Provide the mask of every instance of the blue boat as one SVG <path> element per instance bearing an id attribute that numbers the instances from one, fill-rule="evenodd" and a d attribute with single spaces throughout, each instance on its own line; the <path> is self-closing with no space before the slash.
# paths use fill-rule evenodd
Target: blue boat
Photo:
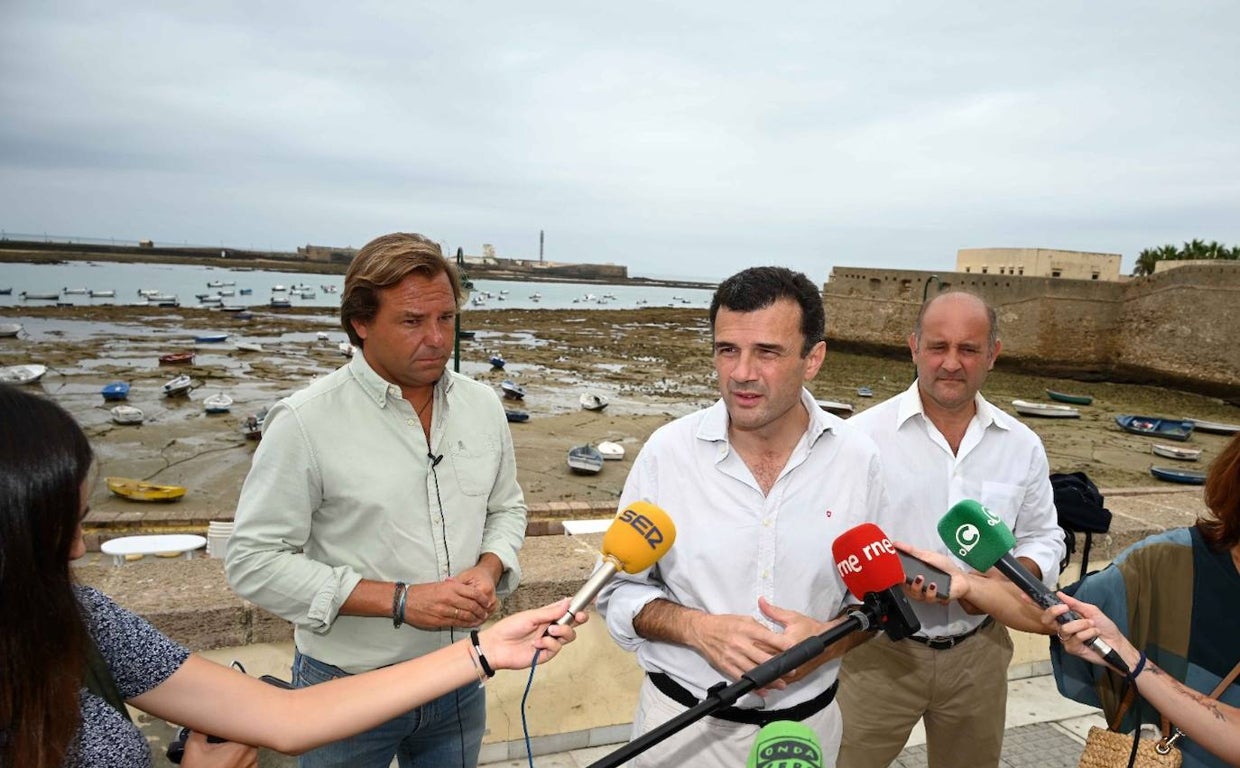
<path id="1" fill-rule="evenodd" d="M 495 368 L 499 369 L 503 369 L 506 363 L 505 359 L 497 353 L 490 357 L 490 364 Z"/>
<path id="2" fill-rule="evenodd" d="M 506 418 L 508 422 L 517 423 L 527 422 L 530 418 L 530 416 L 528 412 L 522 410 L 510 409 L 505 409 Z"/>
<path id="3" fill-rule="evenodd" d="M 217 333 L 215 334 L 208 334 L 195 337 L 195 343 L 221 343 L 227 340 L 229 334 L 225 333 Z"/>
<path id="4" fill-rule="evenodd" d="M 1137 415 L 1117 415 L 1114 419 L 1120 428 L 1131 433 L 1180 441 L 1186 441 L 1191 437 L 1193 430 L 1193 423 L 1189 421 Z"/>
<path id="5" fill-rule="evenodd" d="M 1156 478 L 1165 481 L 1191 485 L 1204 485 L 1206 478 L 1206 472 L 1168 467 L 1150 466 L 1150 473 Z"/>
<path id="6" fill-rule="evenodd" d="M 126 399 L 130 389 L 130 384 L 123 381 L 116 381 L 103 386 L 101 390 L 102 396 L 105 401 L 121 401 Z"/>

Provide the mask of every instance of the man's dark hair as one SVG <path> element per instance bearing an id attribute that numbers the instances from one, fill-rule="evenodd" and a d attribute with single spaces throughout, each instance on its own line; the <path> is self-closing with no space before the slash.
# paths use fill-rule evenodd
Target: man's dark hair
<path id="1" fill-rule="evenodd" d="M 818 342 L 825 340 L 825 310 L 821 296 L 815 285 L 803 274 L 783 267 L 767 266 L 748 268 L 728 278 L 719 285 L 713 296 L 709 314 L 712 332 L 718 311 L 722 307 L 734 312 L 752 312 L 772 306 L 777 300 L 787 298 L 796 301 L 801 309 L 801 331 L 804 338 L 801 356 L 805 357 Z"/>

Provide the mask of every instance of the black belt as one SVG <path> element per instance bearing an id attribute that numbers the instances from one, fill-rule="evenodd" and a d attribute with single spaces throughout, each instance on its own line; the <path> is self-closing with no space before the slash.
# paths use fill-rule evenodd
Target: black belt
<path id="1" fill-rule="evenodd" d="M 971 630 L 962 634 L 948 637 L 927 638 L 916 635 L 908 635 L 909 639 L 925 645 L 934 650 L 944 650 L 952 648 L 993 623 L 993 617 L 987 616 L 983 622 Z"/>
<path id="2" fill-rule="evenodd" d="M 838 680 L 825 691 L 814 698 L 788 708 L 777 710 L 747 709 L 729 706 L 711 713 L 712 717 L 729 722 L 762 726 L 781 720 L 802 721 L 826 708 L 833 700 L 838 687 Z M 703 702 L 694 697 L 690 692 L 664 673 L 648 672 L 648 676 L 656 688 L 662 693 L 683 706 L 691 708 Z"/>

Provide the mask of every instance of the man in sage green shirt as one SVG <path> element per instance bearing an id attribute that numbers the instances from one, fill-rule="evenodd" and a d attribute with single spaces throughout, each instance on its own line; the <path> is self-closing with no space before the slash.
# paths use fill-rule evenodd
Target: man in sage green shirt
<path id="1" fill-rule="evenodd" d="M 346 275 L 340 319 L 357 352 L 348 364 L 280 402 L 267 415 L 263 437 L 242 490 L 226 560 L 228 580 L 239 595 L 295 623 L 294 683 L 303 686 L 400 662 L 450 644 L 484 622 L 519 581 L 517 553 L 523 542 L 527 512 L 517 479 L 513 447 L 502 404 L 491 388 L 447 370 L 461 293 L 457 275 L 436 244 L 419 235 L 396 234 L 379 237 L 359 250 Z M 472 766 L 476 764 L 485 723 L 485 699 L 479 686 L 467 686 L 359 736 L 302 755 L 302 767 L 351 766 L 386 768 L 395 755 L 400 765 Z"/>

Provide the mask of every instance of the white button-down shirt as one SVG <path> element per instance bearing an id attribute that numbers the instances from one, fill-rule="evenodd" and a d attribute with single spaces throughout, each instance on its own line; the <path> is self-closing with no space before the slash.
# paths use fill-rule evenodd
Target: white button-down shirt
<path id="1" fill-rule="evenodd" d="M 908 390 L 849 419 L 849 424 L 871 436 L 880 450 L 888 504 L 882 518 L 876 521 L 889 537 L 950 556 L 936 529 L 939 521 L 955 503 L 967 499 L 977 500 L 1002 518 L 1015 535 L 1017 543 L 1012 556 L 1031 558 L 1041 569 L 1043 582 L 1050 588 L 1057 584 L 1059 564 L 1065 550 L 1062 530 L 1058 526 L 1046 454 L 1038 436 L 1018 420 L 993 406 L 979 394 L 975 398 L 976 412 L 955 454 L 941 433 L 925 415 L 916 382 Z M 922 625 L 919 635 L 931 637 L 959 635 L 976 627 L 986 617 L 968 615 L 954 602 L 947 607 L 918 602 L 913 605 Z M 967 573 L 971 568 L 957 559 L 957 565 Z"/>
<path id="2" fill-rule="evenodd" d="M 727 411 L 722 401 L 656 430 L 638 455 L 621 496 L 621 507 L 640 499 L 656 504 L 671 516 L 677 531 L 675 544 L 657 564 L 643 573 L 615 578 L 599 596 L 599 608 L 615 641 L 626 650 L 634 650 L 644 670 L 667 673 L 697 697 L 725 678 L 692 648 L 640 638 L 633 627 L 633 619 L 649 601 L 659 598 L 713 614 L 746 614 L 779 631 L 758 609 L 758 597 L 825 622 L 841 613 L 847 593 L 832 560 L 831 543 L 846 530 L 877 517 L 883 501 L 877 449 L 871 441 L 838 418 L 819 409 L 810 394 L 803 390 L 801 399 L 811 418 L 807 429 L 769 493 L 765 496 L 745 462 L 729 445 Z M 765 701 L 751 694 L 741 698 L 737 706 L 782 709 L 816 697 L 836 681 L 839 663 L 834 660 L 784 691 L 769 691 Z"/>
<path id="3" fill-rule="evenodd" d="M 350 363 L 280 402 L 267 415 L 263 437 L 242 490 L 226 558 L 228 580 L 238 594 L 294 623 L 296 648 L 310 656 L 354 673 L 422 655 L 461 638 L 461 630 L 421 630 L 407 625 L 394 630 L 391 618 L 338 615 L 340 607 L 363 578 L 416 584 L 438 582 L 475 565 L 484 551 L 497 555 L 506 569 L 496 591 L 501 597 L 515 589 L 520 573 L 517 556 L 524 539 L 527 509 L 518 483 L 511 434 L 498 396 L 489 387 L 447 370 L 436 384 L 429 443 L 415 411 L 396 386 L 383 380 L 358 353 Z"/>

